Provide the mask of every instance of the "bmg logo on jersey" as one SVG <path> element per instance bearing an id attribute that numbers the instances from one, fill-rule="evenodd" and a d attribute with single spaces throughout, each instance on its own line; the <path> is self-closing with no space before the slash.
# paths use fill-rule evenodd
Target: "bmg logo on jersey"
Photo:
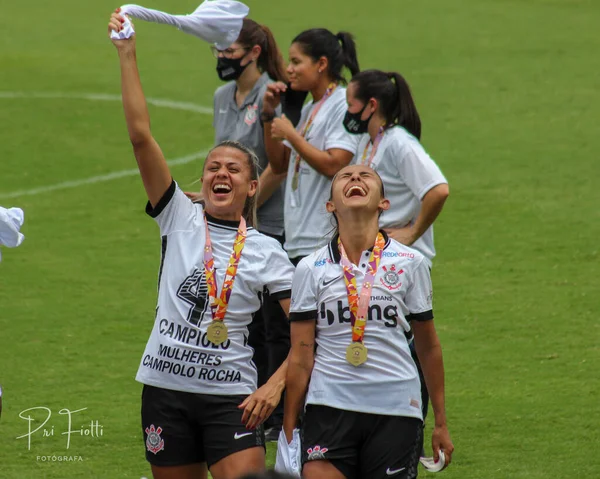
<path id="1" fill-rule="evenodd" d="M 320 303 L 319 315 L 321 320 L 326 321 L 329 326 L 333 325 L 337 321 L 340 323 L 351 323 L 351 315 L 349 306 L 339 299 L 335 305 L 334 309 L 330 309 L 331 304 L 326 305 L 325 303 Z M 371 303 L 368 312 L 368 321 L 384 321 L 385 327 L 393 328 L 398 325 L 398 313 L 397 306 L 389 304 L 385 305 Z"/>

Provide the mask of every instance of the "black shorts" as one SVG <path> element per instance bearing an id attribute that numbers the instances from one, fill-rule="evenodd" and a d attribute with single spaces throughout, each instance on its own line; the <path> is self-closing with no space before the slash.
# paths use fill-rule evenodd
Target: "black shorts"
<path id="1" fill-rule="evenodd" d="M 241 420 L 243 411 L 237 408 L 247 396 L 206 395 L 175 391 L 144 385 L 142 393 L 142 426 L 146 448 L 146 458 L 152 464 L 158 466 L 175 466 L 206 462 L 210 466 L 229 455 L 239 451 L 258 446 L 265 447 L 264 430 L 262 426 L 252 431 L 246 429 Z"/>
<path id="2" fill-rule="evenodd" d="M 353 412 L 325 406 L 308 404 L 306 410 L 302 430 L 302 463 L 322 459 L 328 460 L 348 479 L 368 478 L 373 479 L 406 479 L 415 477 L 420 455 L 420 440 L 422 433 L 422 421 L 416 418 Z"/>

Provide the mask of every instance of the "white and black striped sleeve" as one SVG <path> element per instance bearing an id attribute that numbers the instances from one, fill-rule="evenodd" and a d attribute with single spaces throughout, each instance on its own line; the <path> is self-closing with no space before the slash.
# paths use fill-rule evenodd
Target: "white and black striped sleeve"
<path id="1" fill-rule="evenodd" d="M 408 289 L 405 299 L 409 312 L 406 318 L 409 321 L 425 321 L 433 319 L 432 302 L 433 293 L 430 272 L 429 268 L 423 259 L 413 272 L 411 279 L 411 284 Z"/>
<path id="2" fill-rule="evenodd" d="M 292 295 L 289 321 L 316 320 L 317 316 L 317 307 L 316 280 L 313 269 L 311 266 L 312 255 L 301 260 L 297 266 L 294 274 L 292 286 Z"/>
<path id="3" fill-rule="evenodd" d="M 173 180 L 171 184 L 154 208 L 153 208 L 149 201 L 146 206 L 146 213 L 154 219 L 159 225 L 161 236 L 167 235 L 176 230 L 186 230 L 191 227 L 194 218 L 198 211 L 201 211 L 201 207 L 195 204 L 182 192 L 177 183 Z"/>

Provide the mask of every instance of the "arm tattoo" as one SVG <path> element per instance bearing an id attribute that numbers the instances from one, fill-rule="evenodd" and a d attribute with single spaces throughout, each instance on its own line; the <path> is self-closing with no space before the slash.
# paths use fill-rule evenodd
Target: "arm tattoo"
<path id="1" fill-rule="evenodd" d="M 300 341 L 300 346 L 303 347 L 312 347 L 310 348 L 314 347 L 314 343 L 305 343 L 304 341 Z"/>

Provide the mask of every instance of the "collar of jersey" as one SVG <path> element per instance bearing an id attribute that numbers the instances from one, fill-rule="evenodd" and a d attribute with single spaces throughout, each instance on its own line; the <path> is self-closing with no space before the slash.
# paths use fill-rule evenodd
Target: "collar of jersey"
<path id="1" fill-rule="evenodd" d="M 250 105 L 254 104 L 257 98 L 259 90 L 263 85 L 269 81 L 269 75 L 265 72 L 258 79 L 250 92 L 246 97 L 241 107 L 239 107 L 240 110 L 245 108 Z M 237 90 L 235 86 L 235 82 L 232 82 L 234 86 L 233 91 L 233 95 L 230 96 L 230 105 L 233 109 L 238 110 L 237 104 L 235 100 L 235 95 Z"/>
<path id="2" fill-rule="evenodd" d="M 341 257 L 338 246 L 338 242 L 339 234 L 336 234 L 332 239 L 329 244 L 329 251 L 331 259 L 336 263 L 340 263 Z M 385 242 L 384 250 L 389 246 L 390 240 L 386 232 L 382 230 L 378 231 L 383 235 Z M 367 250 L 372 252 L 373 248 L 372 247 Z"/>
<path id="3" fill-rule="evenodd" d="M 239 227 L 240 221 L 225 220 L 216 218 L 205 212 L 207 222 L 209 226 L 218 227 L 226 229 L 231 229 L 237 231 Z M 248 229 L 252 229 L 249 226 Z"/>

